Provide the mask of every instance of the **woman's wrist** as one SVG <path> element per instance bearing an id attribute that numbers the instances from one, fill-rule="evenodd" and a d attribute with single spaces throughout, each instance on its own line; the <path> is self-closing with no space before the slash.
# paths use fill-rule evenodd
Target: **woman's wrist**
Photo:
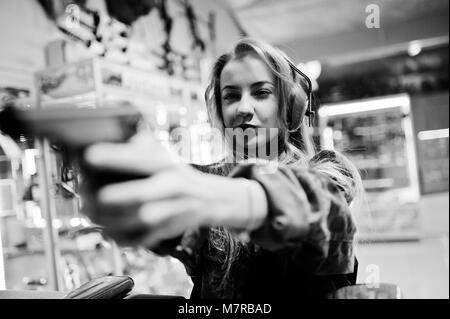
<path id="1" fill-rule="evenodd" d="M 258 182 L 242 178 L 227 178 L 216 176 L 206 176 L 202 174 L 205 178 L 205 183 L 204 194 L 210 199 L 206 201 L 211 203 L 203 215 L 201 224 L 207 226 L 223 226 L 232 230 L 250 232 L 260 227 L 263 223 L 267 215 L 268 209 L 267 199 L 263 188 Z"/>
<path id="2" fill-rule="evenodd" d="M 244 230 L 250 232 L 255 230 L 259 228 L 263 223 L 266 217 L 267 217 L 268 209 L 267 199 L 263 187 L 257 182 L 252 180 L 242 179 L 246 187 L 247 199 L 247 222 L 245 226 Z"/>

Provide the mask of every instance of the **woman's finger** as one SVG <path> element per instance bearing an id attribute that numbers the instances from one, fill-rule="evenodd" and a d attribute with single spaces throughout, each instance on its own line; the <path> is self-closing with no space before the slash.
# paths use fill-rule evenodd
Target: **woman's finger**
<path id="1" fill-rule="evenodd" d="M 318 177 L 308 172 L 304 172 L 304 173 L 296 175 L 302 187 L 302 193 L 304 192 L 307 197 L 306 201 L 309 203 L 310 207 L 313 211 L 323 211 L 327 212 L 329 210 L 330 202 L 329 198 L 327 198 L 327 193 L 323 191 L 324 186 L 321 181 Z"/>
<path id="2" fill-rule="evenodd" d="M 103 205 L 128 205 L 136 203 L 143 203 L 151 201 L 156 201 L 175 198 L 181 196 L 186 185 L 183 179 L 181 170 L 174 169 L 161 172 L 149 178 L 107 185 L 100 189 L 98 193 L 98 200 Z"/>
<path id="3" fill-rule="evenodd" d="M 138 210 L 137 205 L 134 207 L 127 207 L 126 209 L 105 207 L 99 207 L 96 212 L 92 219 L 96 223 L 105 227 L 112 231 L 120 231 L 130 229 L 140 228 L 142 224 L 141 220 L 137 213 Z"/>
<path id="4" fill-rule="evenodd" d="M 151 231 L 149 231 L 146 237 L 142 239 L 142 243 L 144 246 L 149 248 L 154 247 L 161 241 L 177 237 L 188 229 L 199 227 L 202 225 L 202 219 L 201 217 L 205 210 L 201 203 L 195 200 L 180 199 L 150 203 L 143 205 L 139 210 L 139 215 L 141 219 Z"/>
<path id="5" fill-rule="evenodd" d="M 201 221 L 198 213 L 199 211 L 195 202 L 183 199 L 177 200 L 169 200 L 154 202 L 142 205 L 136 212 L 137 217 L 134 223 L 127 222 L 127 227 L 118 225 L 114 228 L 110 227 L 106 227 L 108 235 L 116 241 L 120 245 L 135 246 L 140 245 L 149 248 L 155 248 L 159 242 L 166 240 L 175 238 L 183 233 L 188 229 L 194 228 L 201 225 Z"/>
<path id="6" fill-rule="evenodd" d="M 101 170 L 126 172 L 146 175 L 150 175 L 162 169 L 170 167 L 174 165 L 174 161 L 173 157 L 167 149 L 153 138 L 147 135 L 147 140 L 143 137 L 136 138 L 128 143 L 101 143 L 95 144 L 87 148 L 84 154 L 84 159 L 87 165 L 95 169 Z"/>

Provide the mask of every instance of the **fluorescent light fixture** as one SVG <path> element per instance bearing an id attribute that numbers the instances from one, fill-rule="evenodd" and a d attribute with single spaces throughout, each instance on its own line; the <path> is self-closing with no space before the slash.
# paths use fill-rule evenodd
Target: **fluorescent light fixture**
<path id="1" fill-rule="evenodd" d="M 84 218 L 80 218 L 81 222 L 81 225 L 85 227 L 88 227 L 92 225 Z"/>
<path id="2" fill-rule="evenodd" d="M 74 217 L 76 218 L 71 218 L 69 221 L 70 226 L 73 227 L 77 227 L 81 225 L 81 218 Z"/>
<path id="3" fill-rule="evenodd" d="M 28 174 L 29 175 L 33 175 L 37 173 L 35 158 L 36 150 L 32 149 L 26 149 L 24 152 L 25 160 L 25 164 L 26 164 L 24 168 Z"/>
<path id="4" fill-rule="evenodd" d="M 422 51 L 422 46 L 420 42 L 418 41 L 411 41 L 408 47 L 408 53 L 411 57 L 416 56 Z"/>
<path id="5" fill-rule="evenodd" d="M 317 80 L 321 74 L 322 68 L 321 62 L 317 60 L 313 60 L 305 63 L 299 63 L 297 66 L 300 70 L 306 74 L 312 80 Z"/>
<path id="6" fill-rule="evenodd" d="M 322 133 L 323 141 L 322 139 L 323 146 L 322 144 L 323 149 L 334 150 L 334 143 L 333 134 L 333 130 L 331 127 L 327 127 L 323 129 Z"/>
<path id="7" fill-rule="evenodd" d="M 418 139 L 423 141 L 426 140 L 430 140 L 442 138 L 449 138 L 449 128 L 445 128 L 447 129 L 430 130 L 418 132 Z"/>
<path id="8" fill-rule="evenodd" d="M 400 107 L 405 107 L 407 112 L 410 104 L 410 100 L 408 95 L 398 95 L 392 97 L 372 99 L 364 101 L 351 102 L 338 104 L 329 105 L 325 105 L 320 108 L 318 112 L 320 117 L 334 116 L 341 115 L 351 114 L 361 112 L 366 112 L 379 110 L 384 109 Z"/>

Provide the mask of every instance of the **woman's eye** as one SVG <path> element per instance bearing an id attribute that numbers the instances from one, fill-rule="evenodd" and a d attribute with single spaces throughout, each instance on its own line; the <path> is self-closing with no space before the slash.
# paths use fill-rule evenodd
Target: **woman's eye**
<path id="1" fill-rule="evenodd" d="M 231 93 L 224 95 L 223 98 L 225 101 L 231 101 L 239 99 L 239 94 L 234 93 Z"/>
<path id="2" fill-rule="evenodd" d="M 271 91 L 267 90 L 259 90 L 256 92 L 256 96 L 259 97 L 265 97 L 271 94 Z"/>

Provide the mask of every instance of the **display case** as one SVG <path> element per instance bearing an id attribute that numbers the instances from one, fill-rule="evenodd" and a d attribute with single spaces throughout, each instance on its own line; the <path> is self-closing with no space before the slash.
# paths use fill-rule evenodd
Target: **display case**
<path id="1" fill-rule="evenodd" d="M 410 108 L 410 100 L 407 94 L 325 105 L 320 108 L 319 115 L 322 148 L 333 149 L 343 152 L 353 161 L 361 173 L 366 196 L 361 203 L 354 203 L 353 211 L 359 231 L 359 240 L 366 241 L 414 240 L 420 239 L 420 226 L 419 203 L 420 195 L 415 146 Z"/>
<path id="2" fill-rule="evenodd" d="M 441 193 L 449 190 L 449 129 L 442 129 L 422 131 L 418 132 L 418 157 L 421 164 L 420 167 L 420 176 L 422 189 L 422 194 L 426 194 Z"/>

